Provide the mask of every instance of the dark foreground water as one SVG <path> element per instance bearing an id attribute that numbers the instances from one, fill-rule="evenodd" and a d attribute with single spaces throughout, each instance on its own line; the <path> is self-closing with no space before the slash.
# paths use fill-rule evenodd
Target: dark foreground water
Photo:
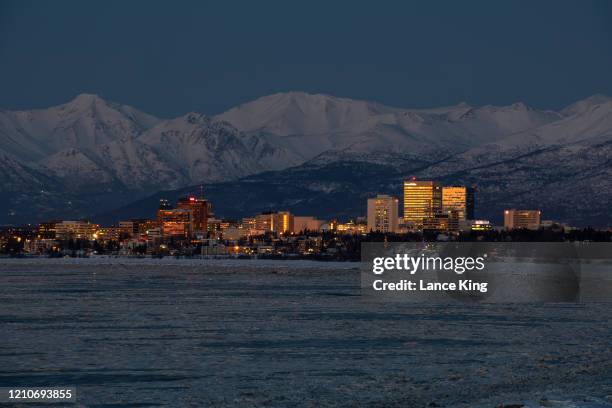
<path id="1" fill-rule="evenodd" d="M 555 407 L 612 407 L 612 306 L 604 304 L 510 305 L 419 305 L 366 302 L 359 294 L 359 273 L 356 266 L 296 263 L 207 262 L 174 261 L 152 262 L 102 261 L 0 260 L 0 386 L 77 386 L 78 407 L 152 406 L 324 407 L 328 406 L 373 407 L 495 407 L 504 404 Z"/>

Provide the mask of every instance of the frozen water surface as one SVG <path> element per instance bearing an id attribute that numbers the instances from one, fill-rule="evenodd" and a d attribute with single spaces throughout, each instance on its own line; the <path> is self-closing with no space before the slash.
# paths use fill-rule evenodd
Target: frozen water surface
<path id="1" fill-rule="evenodd" d="M 81 260 L 0 260 L 0 386 L 77 386 L 78 406 L 91 407 L 143 406 L 333 407 L 493 407 L 516 404 L 531 407 L 612 407 L 612 329 L 610 304 L 489 305 L 421 305 L 398 303 L 373 303 L 360 297 L 358 265 L 347 263 L 284 262 L 274 261 L 127 260 L 113 258 Z"/>

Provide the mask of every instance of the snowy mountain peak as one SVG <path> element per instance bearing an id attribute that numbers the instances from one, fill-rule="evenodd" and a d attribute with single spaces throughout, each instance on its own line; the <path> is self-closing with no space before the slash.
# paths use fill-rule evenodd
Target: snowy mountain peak
<path id="1" fill-rule="evenodd" d="M 591 96 L 579 101 L 572 104 L 563 109 L 561 112 L 563 115 L 568 116 L 583 113 L 594 108 L 594 107 L 612 102 L 612 97 L 606 95 L 600 94 L 595 94 Z"/>
<path id="2" fill-rule="evenodd" d="M 372 102 L 301 92 L 285 92 L 262 97 L 212 117 L 194 111 L 170 120 L 161 120 L 129 106 L 107 101 L 96 94 L 81 94 L 65 104 L 45 109 L 22 111 L 0 111 L 0 179 L 9 181 L 0 184 L 0 192 L 18 192 L 49 190 L 61 198 L 69 191 L 82 201 L 81 211 L 90 211 L 91 192 L 107 192 L 109 203 L 162 189 L 231 180 L 272 170 L 290 171 L 294 168 L 308 177 L 320 178 L 320 174 L 308 175 L 312 166 L 331 166 L 333 176 L 336 163 L 366 163 L 390 165 L 414 173 L 414 167 L 441 162 L 435 173 L 428 169 L 428 177 L 473 173 L 474 165 L 504 163 L 491 177 L 481 174 L 476 182 L 482 186 L 483 201 L 500 199 L 497 178 L 507 177 L 508 194 L 521 190 L 523 179 L 535 180 L 560 161 L 574 167 L 565 174 L 579 174 L 586 163 L 596 163 L 592 171 L 609 172 L 608 158 L 612 125 L 612 97 L 595 95 L 567 107 L 563 113 L 533 109 L 523 103 L 501 106 L 490 105 L 473 107 L 464 102 L 451 106 L 422 109 L 395 108 Z M 609 202 L 609 188 L 605 184 L 601 194 L 600 202 Z M 19 208 L 19 195 L 9 194 L 12 205 Z M 580 185 L 567 176 L 565 186 Z M 580 197 L 560 188 L 565 197 Z M 566 157 L 554 153 L 558 148 L 565 149 Z M 596 177 L 604 183 L 610 178 L 602 174 Z M 530 156 L 540 151 L 550 153 L 546 156 Z M 516 167 L 513 160 L 528 160 Z M 280 173 L 273 176 L 285 181 Z M 553 180 L 552 175 L 542 179 Z"/>
<path id="3" fill-rule="evenodd" d="M 310 94 L 302 92 L 288 92 L 265 96 L 236 107 L 216 116 L 217 119 L 221 119 L 231 123 L 241 131 L 250 132 L 260 132 L 282 136 L 303 135 L 327 133 L 360 122 L 366 121 L 371 117 L 395 110 L 376 103 L 335 97 L 321 94 Z"/>
<path id="4" fill-rule="evenodd" d="M 511 105 L 511 108 L 515 110 L 522 111 L 527 111 L 532 110 L 532 108 L 522 102 L 516 102 Z"/>
<path id="5" fill-rule="evenodd" d="M 105 102 L 99 95 L 95 94 L 85 93 L 80 93 L 70 101 L 66 105 L 85 106 L 89 105 L 97 102 Z"/>
<path id="6" fill-rule="evenodd" d="M 211 118 L 203 114 L 196 112 L 190 112 L 179 119 L 183 119 L 188 123 L 196 125 L 209 125 L 211 122 Z"/>

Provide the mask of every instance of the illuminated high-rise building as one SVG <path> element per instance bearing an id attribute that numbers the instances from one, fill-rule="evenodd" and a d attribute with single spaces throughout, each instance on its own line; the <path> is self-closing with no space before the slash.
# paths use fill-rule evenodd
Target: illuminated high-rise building
<path id="1" fill-rule="evenodd" d="M 212 210 L 212 205 L 206 199 L 189 196 L 178 200 L 177 208 L 192 211 L 192 224 L 193 231 L 207 231 L 208 227 L 208 220 L 211 216 Z"/>
<path id="2" fill-rule="evenodd" d="M 506 209 L 504 212 L 504 227 L 508 230 L 525 228 L 526 229 L 536 230 L 540 228 L 541 218 L 541 210 L 526 210 Z"/>
<path id="3" fill-rule="evenodd" d="M 454 215 L 449 213 L 456 210 L 456 216 L 458 220 L 474 219 L 474 189 L 466 186 L 446 186 L 442 188 L 442 214 L 449 214 L 452 218 Z"/>
<path id="4" fill-rule="evenodd" d="M 442 188 L 438 183 L 431 181 L 418 181 L 414 179 L 404 181 L 404 222 L 418 228 L 422 228 L 424 219 L 428 218 L 432 218 L 441 213 L 442 207 Z"/>
<path id="5" fill-rule="evenodd" d="M 397 198 L 386 195 L 378 195 L 377 197 L 368 199 L 367 204 L 367 231 L 387 232 L 397 232 L 399 223 L 398 218 L 398 207 L 399 201 Z"/>

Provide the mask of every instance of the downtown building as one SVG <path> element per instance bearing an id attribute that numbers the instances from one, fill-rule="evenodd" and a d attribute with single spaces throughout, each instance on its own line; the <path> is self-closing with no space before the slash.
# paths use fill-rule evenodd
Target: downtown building
<path id="1" fill-rule="evenodd" d="M 447 214 L 454 212 L 456 212 L 456 217 L 462 221 L 474 219 L 474 210 L 475 204 L 474 189 L 466 186 L 444 186 L 442 189 L 442 213 Z"/>
<path id="2" fill-rule="evenodd" d="M 403 217 L 404 224 L 416 229 L 422 229 L 424 224 L 428 224 L 428 221 L 440 216 L 442 212 L 442 186 L 434 181 L 418 181 L 414 178 L 403 182 L 403 196 L 404 200 L 403 207 L 404 212 Z"/>
<path id="3" fill-rule="evenodd" d="M 208 223 L 209 219 L 213 218 L 212 209 L 212 204 L 207 200 L 202 197 L 198 198 L 192 196 L 180 198 L 177 204 L 177 209 L 181 209 L 190 211 L 192 215 L 191 216 L 192 222 L 191 229 L 193 233 L 200 232 L 206 233 L 208 230 Z"/>
<path id="4" fill-rule="evenodd" d="M 156 223 L 159 228 L 160 235 L 164 238 L 180 238 L 189 239 L 195 237 L 196 235 L 205 237 L 208 234 L 213 215 L 211 202 L 203 198 L 197 198 L 193 196 L 179 198 L 176 208 L 172 208 L 167 199 L 161 199 L 160 203 L 156 216 Z M 130 228 L 129 220 L 124 226 L 127 230 Z M 136 226 L 132 226 L 132 231 L 135 232 Z M 153 229 L 150 227 L 146 234 Z M 145 224 L 146 228 L 151 225 Z"/>
<path id="5" fill-rule="evenodd" d="M 286 211 L 276 212 L 278 211 L 269 211 L 256 215 L 255 220 L 255 230 L 267 232 L 271 232 L 279 234 L 290 233 L 294 230 L 294 217 L 290 212 Z"/>
<path id="6" fill-rule="evenodd" d="M 96 233 L 100 225 L 90 223 L 87 221 L 69 221 L 65 220 L 55 224 L 55 235 L 58 240 L 77 239 L 93 240 L 97 238 Z"/>
<path id="7" fill-rule="evenodd" d="M 540 228 L 541 222 L 541 210 L 528 210 L 506 209 L 504 212 L 504 227 L 509 230 L 518 229 L 525 229 L 536 230 Z"/>
<path id="8" fill-rule="evenodd" d="M 173 238 L 186 239 L 191 237 L 193 231 L 192 224 L 193 216 L 191 210 L 183 208 L 171 208 L 167 200 L 162 199 L 156 215 L 157 222 L 159 226 L 162 238 Z"/>
<path id="9" fill-rule="evenodd" d="M 465 228 L 468 225 L 466 221 L 474 219 L 474 208 L 475 204 L 474 189 L 466 186 L 444 186 L 442 189 L 442 206 L 441 217 L 447 218 L 445 228 L 449 231 L 458 231 Z"/>
<path id="10" fill-rule="evenodd" d="M 367 231 L 371 231 L 387 233 L 394 233 L 398 232 L 399 226 L 398 210 L 399 202 L 397 198 L 386 195 L 378 195 L 377 197 L 368 199 L 367 202 Z"/>

